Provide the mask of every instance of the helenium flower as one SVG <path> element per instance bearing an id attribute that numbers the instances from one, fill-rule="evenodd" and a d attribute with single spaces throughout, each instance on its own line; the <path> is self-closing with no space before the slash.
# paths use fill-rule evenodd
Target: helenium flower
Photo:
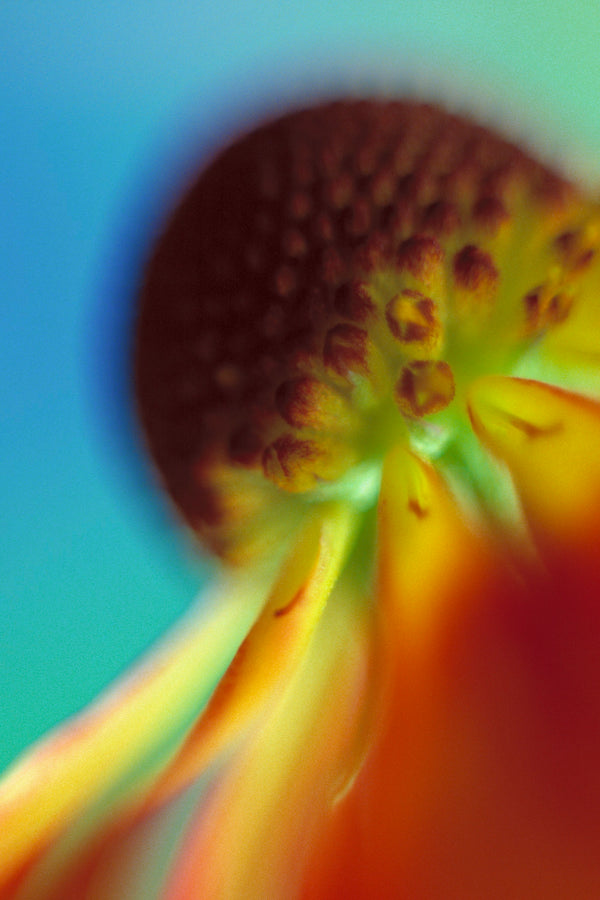
<path id="1" fill-rule="evenodd" d="M 384 101 L 342 101 L 290 113 L 234 141 L 200 174 L 161 233 L 145 273 L 136 328 L 135 387 L 142 427 L 161 482 L 190 529 L 220 560 L 216 589 L 167 641 L 93 708 L 61 728 L 17 762 L 0 785 L 0 896 L 14 898 L 424 898 L 600 897 L 600 283 L 598 206 L 583 190 L 484 128 L 425 104 Z"/>

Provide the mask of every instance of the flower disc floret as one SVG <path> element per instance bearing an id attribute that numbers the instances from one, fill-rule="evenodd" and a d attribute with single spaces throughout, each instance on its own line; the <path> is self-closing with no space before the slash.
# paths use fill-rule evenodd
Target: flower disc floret
<path id="1" fill-rule="evenodd" d="M 379 472 L 386 452 L 398 442 L 457 454 L 456 443 L 468 425 L 465 398 L 469 382 L 481 375 L 514 372 L 537 344 L 569 319 L 598 248 L 598 212 L 577 188 L 492 132 L 431 106 L 411 102 L 343 101 L 298 111 L 266 124 L 236 140 L 205 169 L 174 212 L 148 267 L 138 324 L 136 375 L 138 403 L 150 449 L 177 508 L 212 550 L 233 561 L 247 559 L 297 527 L 307 507 L 330 496 L 335 483 L 370 468 Z"/>

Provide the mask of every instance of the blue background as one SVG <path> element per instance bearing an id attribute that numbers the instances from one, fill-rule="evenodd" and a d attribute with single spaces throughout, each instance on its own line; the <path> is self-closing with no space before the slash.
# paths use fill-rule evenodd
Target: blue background
<path id="1" fill-rule="evenodd" d="M 450 1 L 382 2 L 208 0 L 192 3 L 149 0 L 2 0 L 0 7 L 0 619 L 0 768 L 46 729 L 82 707 L 156 639 L 192 600 L 209 571 L 173 524 L 153 488 L 133 424 L 127 370 L 129 327 L 140 265 L 156 222 L 194 165 L 229 135 L 266 113 L 318 93 L 391 89 L 440 99 L 481 116 L 538 145 L 546 155 L 600 180 L 594 149 L 600 150 L 600 7 L 597 2 Z"/>

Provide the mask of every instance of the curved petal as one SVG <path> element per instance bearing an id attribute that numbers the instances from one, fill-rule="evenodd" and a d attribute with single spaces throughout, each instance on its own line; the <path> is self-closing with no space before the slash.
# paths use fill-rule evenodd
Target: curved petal
<path id="1" fill-rule="evenodd" d="M 463 900 L 597 896 L 599 888 L 600 790 L 597 761 L 600 755 L 600 696 L 598 678 L 589 682 L 589 666 L 579 666 L 580 643 L 572 644 L 548 592 L 551 585 L 536 566 L 510 558 L 468 525 L 440 479 L 425 465 L 415 460 L 410 477 L 404 480 L 397 465 L 390 472 L 389 459 L 381 488 L 380 599 L 389 612 L 384 647 L 388 671 L 380 729 L 353 790 L 338 808 L 326 838 L 313 858 L 303 897 L 387 898 Z"/>
<path id="2" fill-rule="evenodd" d="M 303 664 L 286 683 L 286 691 L 235 759 L 196 820 L 174 866 L 172 879 L 165 895 L 169 900 L 219 900 L 226 897 L 236 898 L 285 900 L 296 895 L 298 882 L 308 854 L 320 834 L 335 799 L 353 773 L 364 708 L 370 688 L 368 628 L 359 616 L 348 615 L 347 597 L 334 595 L 318 628 Z"/>
<path id="3" fill-rule="evenodd" d="M 251 737 L 272 708 L 278 704 L 302 662 L 350 544 L 355 516 L 346 508 L 332 504 L 321 508 L 321 515 L 310 516 L 302 535 L 271 588 L 262 613 L 237 651 L 231 665 L 203 713 L 194 721 L 187 714 L 186 729 L 177 731 L 168 754 L 154 759 L 151 774 L 124 798 L 118 797 L 120 778 L 132 779 L 130 770 L 110 763 L 114 748 L 99 725 L 96 737 L 97 751 L 84 742 L 77 746 L 77 761 L 89 783 L 104 799 L 101 810 L 94 809 L 92 794 L 80 795 L 77 809 L 65 808 L 58 826 L 66 826 L 28 873 L 17 896 L 121 898 L 131 897 L 132 883 L 147 893 L 147 871 L 162 853 L 164 871 L 168 871 L 168 854 L 176 854 L 196 802 L 202 807 L 201 797 L 211 777 L 218 779 L 220 768 L 227 772 L 228 760 Z M 148 721 L 158 715 L 152 700 L 162 698 L 161 719 L 152 726 L 169 734 L 175 730 L 177 706 L 197 687 L 199 701 L 202 684 L 191 664 L 192 659 L 216 662 L 210 655 L 211 640 L 227 638 L 227 624 L 222 615 L 215 616 L 216 633 L 200 629 L 189 637 L 189 648 L 180 642 L 172 648 L 173 660 L 169 657 L 159 668 L 154 692 L 147 689 L 136 707 L 125 694 L 115 728 L 120 727 L 128 748 L 121 755 L 132 756 L 137 741 L 147 755 L 158 750 Z M 240 595 L 252 610 L 253 581 L 247 573 L 240 583 Z M 69 779 L 79 773 L 69 756 L 62 761 L 62 777 Z M 170 663 L 182 669 L 182 678 L 172 684 L 177 697 L 171 696 Z M 47 791 L 50 801 L 59 806 L 56 782 Z M 238 611 L 236 622 L 248 625 L 248 611 Z M 99 779 L 95 756 L 106 765 L 107 771 Z M 268 586 L 264 579 L 260 586 L 265 597 Z M 200 711 L 199 703 L 194 708 L 196 717 Z M 112 789 L 112 796 L 101 792 Z M 187 670 L 183 661 L 189 657 Z"/>
<path id="4" fill-rule="evenodd" d="M 309 898 L 350 897 L 418 897 L 407 890 L 407 868 L 412 848 L 418 845 L 418 833 L 410 833 L 425 810 L 431 809 L 431 798 L 427 796 L 430 773 L 439 768 L 443 748 L 434 739 L 443 710 L 439 679 L 441 675 L 441 643 L 452 622 L 476 594 L 485 575 L 488 553 L 483 541 L 470 530 L 436 471 L 401 447 L 388 455 L 384 468 L 379 507 L 378 599 L 384 625 L 379 653 L 384 660 L 385 675 L 379 731 L 373 747 L 351 793 L 340 804 L 327 835 L 312 864 L 303 896 Z"/>
<path id="5" fill-rule="evenodd" d="M 238 651 L 228 671 L 221 681 L 206 710 L 193 729 L 178 756 L 150 797 L 153 803 L 170 795 L 196 778 L 231 741 L 241 739 L 265 704 L 274 702 L 303 658 L 349 549 L 355 526 L 355 517 L 348 506 L 327 504 L 309 520 L 274 585 L 264 610 Z"/>
<path id="6" fill-rule="evenodd" d="M 59 728 L 13 766 L 0 784 L 0 888 L 32 860 L 87 807 L 103 804 L 106 793 L 121 785 L 119 797 L 111 800 L 113 806 L 138 790 L 169 757 L 207 701 L 218 677 L 231 659 L 264 598 L 266 584 L 258 579 L 255 584 L 247 576 L 224 580 L 218 590 L 180 624 L 174 633 L 137 668 L 109 691 L 91 708 Z"/>
<path id="7" fill-rule="evenodd" d="M 489 551 L 467 522 L 440 476 L 432 467 L 404 448 L 398 447 L 389 454 L 384 467 L 378 511 L 378 591 L 384 614 L 394 622 L 394 628 L 404 636 L 407 652 L 414 654 L 416 646 L 425 650 L 433 629 L 438 629 L 448 597 L 457 597 L 467 584 L 479 580 L 488 563 Z"/>
<path id="8" fill-rule="evenodd" d="M 539 382 L 498 376 L 488 376 L 473 382 L 469 394 L 469 411 L 475 432 L 486 447 L 507 466 L 514 483 L 530 528 L 548 564 L 554 567 L 557 562 L 568 564 L 570 571 L 583 567 L 589 573 L 599 574 L 597 549 L 600 543 L 600 403 Z"/>

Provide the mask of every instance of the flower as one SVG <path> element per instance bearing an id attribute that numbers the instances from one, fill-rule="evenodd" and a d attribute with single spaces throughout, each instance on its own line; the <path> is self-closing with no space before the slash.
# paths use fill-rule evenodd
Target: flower
<path id="1" fill-rule="evenodd" d="M 145 276 L 137 325 L 135 375 L 140 418 L 161 480 L 189 526 L 222 561 L 216 589 L 164 644 L 91 709 L 61 728 L 18 761 L 0 785 L 0 896 L 8 898 L 89 898 L 388 897 L 424 898 L 593 897 L 600 893 L 600 780 L 596 774 L 600 740 L 600 401 L 599 209 L 581 190 L 489 131 L 432 107 L 406 102 L 344 101 L 292 113 L 238 139 L 199 176 L 161 235 Z"/>

